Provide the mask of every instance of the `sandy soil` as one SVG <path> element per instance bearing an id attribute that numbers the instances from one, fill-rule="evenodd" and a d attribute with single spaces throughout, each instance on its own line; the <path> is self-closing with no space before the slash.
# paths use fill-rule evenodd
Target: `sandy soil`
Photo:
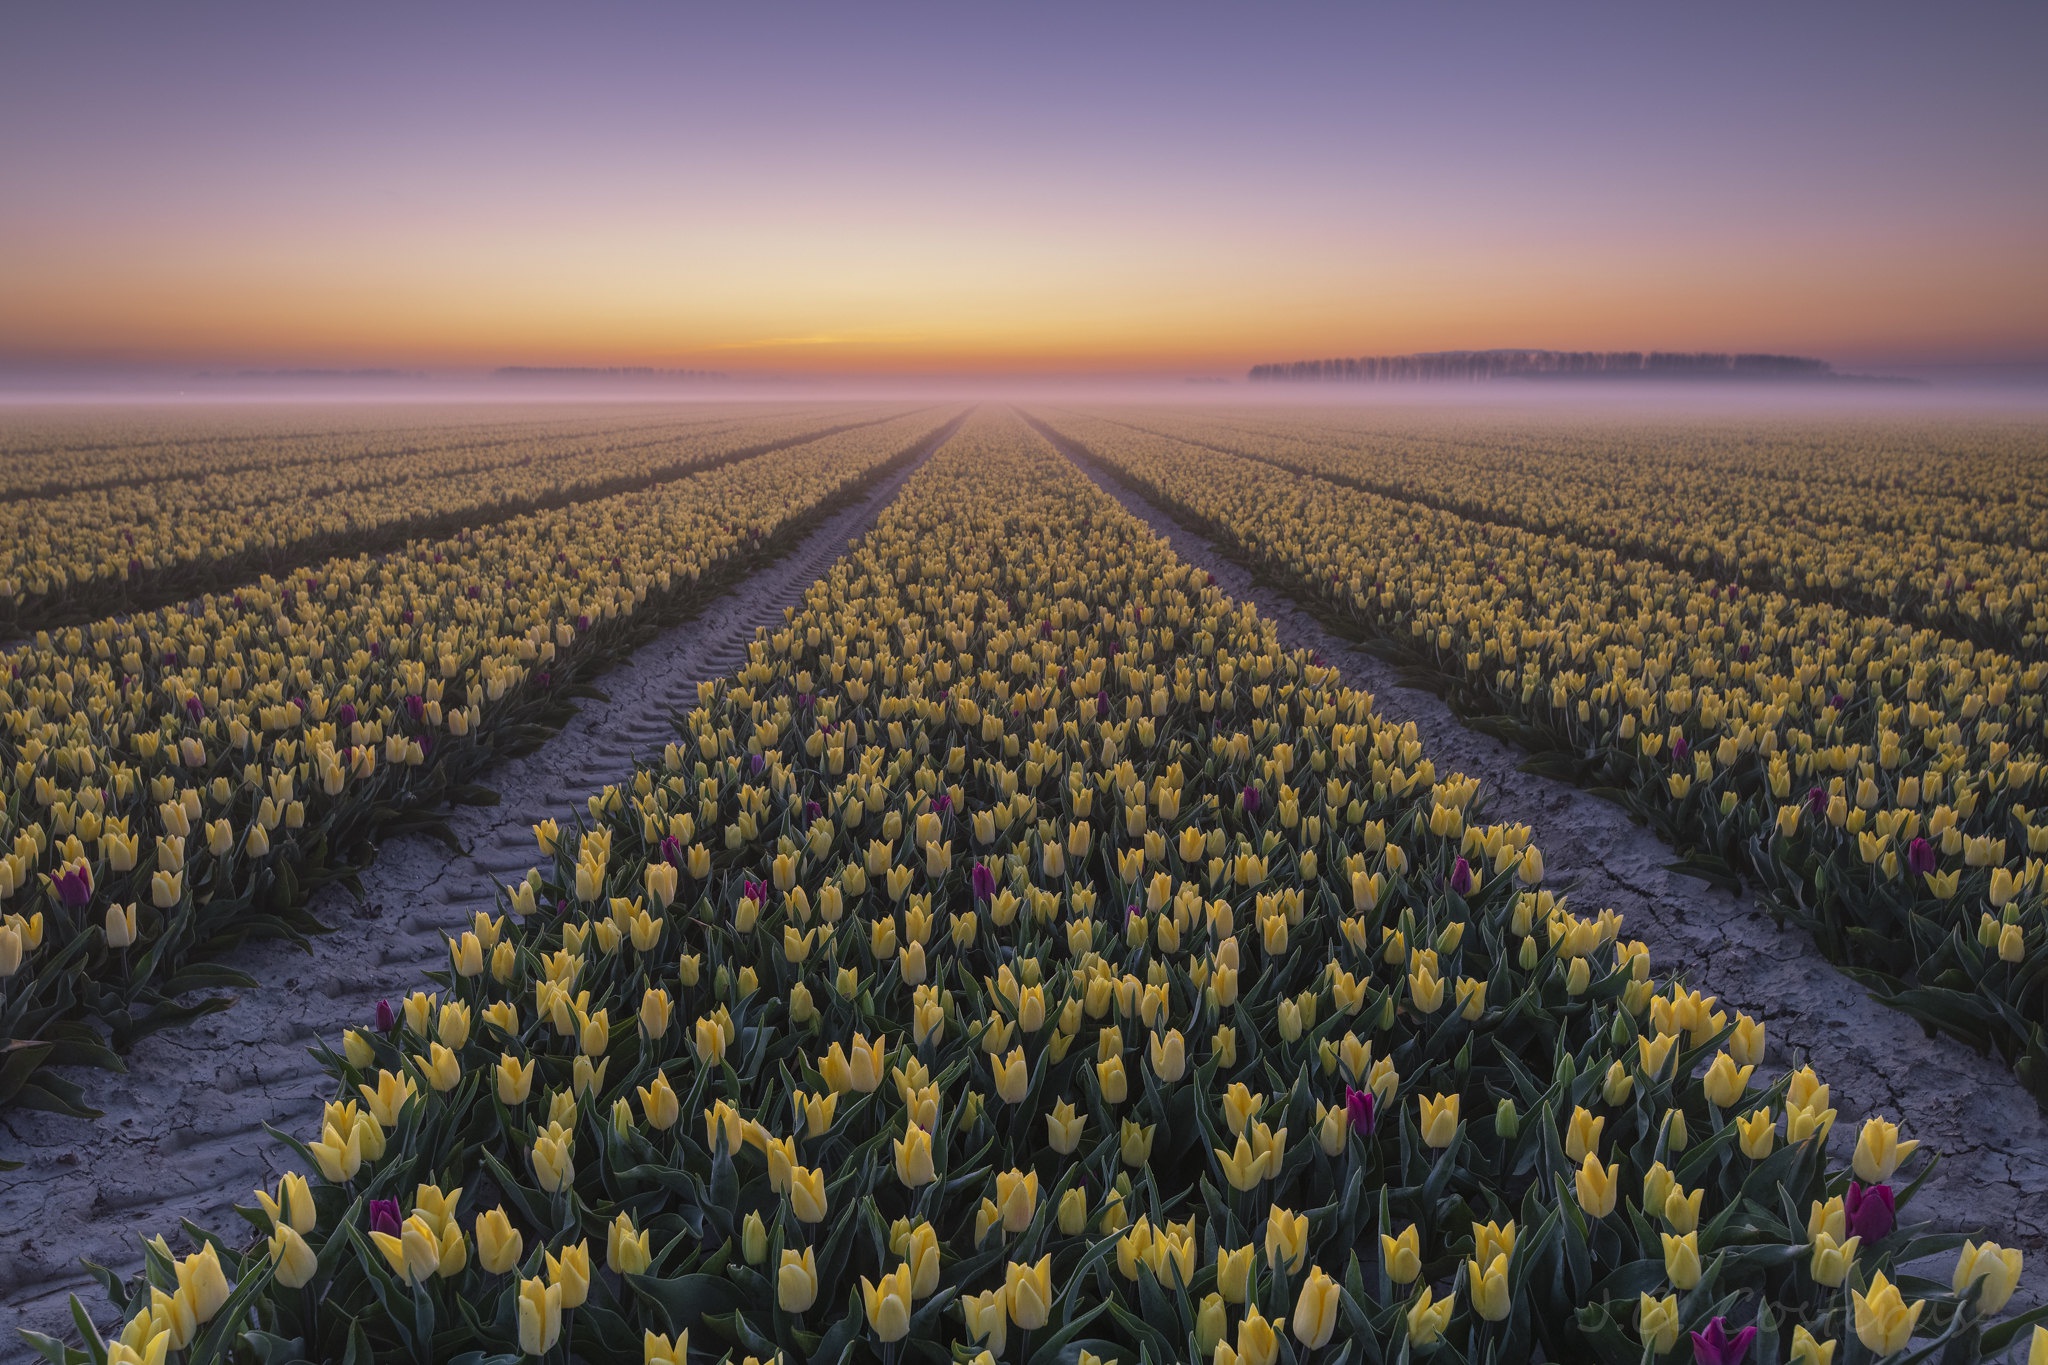
<path id="1" fill-rule="evenodd" d="M 528 755 L 502 762 L 481 779 L 504 796 L 500 806 L 458 808 L 449 821 L 468 855 L 457 857 L 436 840 L 408 836 L 387 842 L 363 876 L 364 902 L 337 888 L 316 898 L 312 910 L 335 931 L 314 940 L 310 954 L 282 942 L 255 943 L 233 964 L 262 983 L 227 1011 L 144 1040 L 128 1055 L 129 1073 L 81 1076 L 104 1117 L 92 1123 L 25 1111 L 0 1117 L 7 1152 L 28 1165 L 0 1179 L 0 1358 L 33 1359 L 11 1329 L 17 1324 L 56 1335 L 68 1333 L 67 1296 L 76 1292 L 103 1324 L 114 1315 L 80 1265 L 81 1256 L 128 1273 L 140 1266 L 139 1238 L 164 1233 L 177 1243 L 181 1218 L 236 1239 L 248 1231 L 232 1208 L 297 1161 L 292 1151 L 263 1133 L 264 1123 L 308 1135 L 333 1087 L 307 1050 L 312 1039 L 336 1040 L 344 1027 L 369 1023 L 376 1003 L 425 985 L 421 972 L 446 965 L 445 935 L 492 905 L 493 888 L 521 876 L 537 859 L 531 825 L 631 772 L 633 764 L 675 737 L 670 713 L 695 705 L 695 684 L 737 671 L 757 627 L 775 625 L 850 542 L 864 533 L 921 459 L 848 502 L 782 558 L 643 648 L 597 682 L 610 701 L 587 703 L 562 731 Z"/>
<path id="2" fill-rule="evenodd" d="M 1830 1141 L 1845 1164 L 1863 1118 L 1892 1117 L 1943 1159 L 1904 1217 L 2025 1249 L 2027 1264 L 2011 1313 L 2048 1300 L 2048 1119 L 2004 1066 L 1946 1038 L 1929 1038 L 1917 1023 L 1878 1002 L 1827 963 L 1804 933 L 1779 926 L 1752 901 L 1667 870 L 1671 849 L 1614 805 L 1561 782 L 1520 771 L 1521 751 L 1467 728 L 1435 694 L 1401 685 L 1395 666 L 1333 634 L 1283 593 L 1255 583 L 1244 567 L 1066 442 L 1055 443 L 1097 482 L 1239 600 L 1249 600 L 1278 624 L 1286 644 L 1317 651 L 1351 683 L 1373 693 L 1381 713 L 1415 725 L 1439 772 L 1459 771 L 1482 778 L 1487 819 L 1530 824 L 1544 853 L 1547 882 L 1569 886 L 1582 912 L 1612 906 L 1623 913 L 1630 933 L 1651 944 L 1653 964 L 1767 1023 L 1771 1067 L 1810 1063 L 1830 1087 L 1839 1116 Z M 1945 1255 L 1915 1269 L 1946 1281 L 1954 1259 Z"/>

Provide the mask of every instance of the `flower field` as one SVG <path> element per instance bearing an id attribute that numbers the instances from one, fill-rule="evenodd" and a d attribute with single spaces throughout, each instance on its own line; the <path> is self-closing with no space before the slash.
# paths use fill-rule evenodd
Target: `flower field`
<path id="1" fill-rule="evenodd" d="M 2024 424 L 1832 424 L 1804 431 L 1785 421 L 1683 426 L 1606 422 L 1561 434 L 1460 419 L 1422 422 L 1334 418 L 1212 417 L 1165 411 L 1118 415 L 1131 425 L 1488 522 L 1503 523 L 1666 564 L 1714 581 L 1829 602 L 1860 614 L 1887 615 L 2032 659 L 2048 638 L 2048 603 L 2041 598 L 2048 541 L 2048 473 L 2038 459 L 2039 430 Z"/>
<path id="2" fill-rule="evenodd" d="M 293 1174 L 252 1196 L 247 1236 L 151 1243 L 141 1275 L 104 1277 L 122 1322 L 104 1339 L 81 1307 L 73 1345 L 32 1338 L 50 1361 L 783 1361 L 1098 1362 L 1979 1361 L 2015 1349 L 2048 1361 L 2048 1335 L 2005 1309 L 2023 1270 L 2020 1251 L 1915 1227 L 1911 1196 L 1934 1157 L 1891 1115 L 1838 1135 L 1826 1077 L 1774 1054 L 1763 1022 L 1686 988 L 1608 911 L 1546 883 L 1540 830 L 1489 823 L 1475 781 L 1437 769 L 1418 737 L 1183 561 L 1016 414 L 980 409 L 939 447 L 867 534 L 733 675 L 705 683 L 666 751 L 534 828 L 536 866 L 472 923 L 449 925 L 447 968 L 319 1051 L 337 1086 L 317 1131 L 277 1135 Z M 1586 737 L 1587 776 L 1663 795 L 1655 813 L 1720 858 L 1758 849 L 1825 939 L 1940 924 L 1931 945 L 2011 987 L 1948 990 L 2016 1034 L 2041 933 L 2034 862 L 1987 846 L 2027 825 L 2043 666 L 1819 604 L 1710 590 L 1678 570 L 1474 521 L 1094 417 L 1051 412 L 1056 430 L 1328 607 L 1387 631 L 1497 715 Z M 703 585 L 843 486 L 914 448 L 952 413 L 913 415 L 395 556 L 338 564 L 19 655 L 17 809 L 35 804 L 52 849 L 21 884 L 47 917 L 27 981 L 125 982 L 108 887 L 174 886 L 134 922 L 157 942 L 219 899 L 245 927 L 290 859 L 246 851 L 268 800 L 302 847 L 400 795 L 435 755 L 526 722 L 517 703 L 686 582 Z M 159 864 L 112 868 L 95 784 L 127 771 Z M 1988 946 L 1957 916 L 1998 901 Z"/>
<path id="3" fill-rule="evenodd" d="M 314 931 L 299 906 L 312 887 L 348 874 L 378 831 L 426 818 L 446 799 L 489 799 L 469 784 L 493 751 L 535 741 L 589 672 L 747 569 L 835 496 L 909 454 L 954 414 L 929 412 L 872 424 L 625 493 L 407 544 L 396 553 L 333 558 L 185 605 L 43 633 L 4 660 L 6 851 L 0 862 L 0 1103 L 86 1113 L 90 1095 L 46 1068 L 63 1062 L 119 1066 L 117 1052 L 140 1033 L 227 1003 L 205 992 L 243 980 L 218 959 L 246 934 Z M 793 419 L 780 414 L 762 432 L 787 434 Z"/>
<path id="4" fill-rule="evenodd" d="M 2038 1095 L 2048 1097 L 2048 954 L 2044 949 L 2041 872 L 2048 828 L 2036 823 L 2048 666 L 1908 622 L 1867 615 L 1819 597 L 1750 589 L 1566 537 L 1480 520 L 1172 438 L 1099 417 L 1055 414 L 1058 430 L 1367 639 L 1426 670 L 1462 707 L 1538 753 L 1535 765 L 1623 798 L 1709 877 L 1750 879 L 1879 994 L 1932 1026 L 2003 1054 Z"/>
<path id="5" fill-rule="evenodd" d="M 865 406 L 829 411 L 778 411 L 556 426 L 506 435 L 501 422 L 374 436 L 321 434 L 268 443 L 258 453 L 123 442 L 110 452 L 65 447 L 41 456 L 26 452 L 14 477 L 31 485 L 0 506 L 0 630 L 14 635 L 170 601 L 316 562 L 336 552 L 398 547 L 408 539 L 451 532 L 495 519 L 663 481 L 690 469 L 761 452 L 771 446 L 897 415 L 905 409 Z M 53 489 L 47 464 L 64 458 L 72 480 Z"/>

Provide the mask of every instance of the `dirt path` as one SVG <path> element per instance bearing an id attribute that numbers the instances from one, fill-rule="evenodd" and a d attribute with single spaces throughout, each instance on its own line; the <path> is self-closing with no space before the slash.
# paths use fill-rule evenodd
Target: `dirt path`
<path id="1" fill-rule="evenodd" d="M 1887 1115 L 1942 1156 L 1942 1162 L 1912 1203 L 1907 1218 L 2024 1248 L 2028 1262 L 2012 1313 L 2048 1299 L 2048 1120 L 2004 1066 L 1945 1038 L 1930 1039 L 1915 1022 L 1878 1002 L 1827 963 L 1803 932 L 1780 928 L 1751 901 L 1665 869 L 1671 849 L 1615 806 L 1565 783 L 1520 771 L 1521 751 L 1465 727 L 1440 697 L 1399 683 L 1395 666 L 1335 635 L 1283 593 L 1262 585 L 1224 549 L 1204 540 L 1075 446 L 1040 427 L 1061 451 L 1191 562 L 1215 574 L 1219 585 L 1276 621 L 1286 644 L 1316 651 L 1352 684 L 1372 692 L 1381 713 L 1415 725 L 1438 769 L 1481 777 L 1488 819 L 1530 824 L 1544 853 L 1547 880 L 1569 886 L 1582 911 L 1612 906 L 1624 914 L 1629 932 L 1652 945 L 1652 963 L 1767 1023 L 1771 1064 L 1788 1067 L 1809 1061 L 1829 1086 L 1839 1117 L 1830 1142 L 1845 1162 L 1865 1116 Z M 1954 1260 L 1944 1255 L 1921 1270 L 1946 1282 Z"/>
<path id="2" fill-rule="evenodd" d="M 315 1038 L 335 1042 L 343 1028 L 369 1024 L 376 1004 L 424 985 L 421 972 L 446 965 L 445 935 L 493 904 L 493 889 L 522 875 L 538 856 L 530 826 L 631 772 L 633 764 L 675 737 L 670 713 L 695 705 L 695 683 L 736 672 L 757 627 L 772 626 L 871 523 L 938 442 L 925 453 L 846 503 L 783 557 L 650 643 L 597 681 L 610 701 L 589 703 L 537 751 L 496 765 L 480 779 L 504 795 L 500 806 L 457 808 L 448 821 L 468 854 L 457 858 L 436 840 L 409 836 L 390 840 L 362 876 L 363 904 L 337 888 L 316 897 L 311 909 L 336 931 L 314 940 L 310 955 L 280 941 L 251 944 L 233 964 L 263 983 L 227 1011 L 151 1037 L 131 1051 L 127 1075 L 92 1074 L 91 1100 L 106 1116 L 92 1123 L 21 1111 L 0 1117 L 8 1150 L 28 1164 L 0 1179 L 0 1361 L 25 1351 L 12 1326 L 67 1334 L 66 1296 L 75 1291 L 102 1322 L 110 1316 L 102 1293 L 80 1267 L 81 1256 L 128 1273 L 140 1265 L 139 1237 L 163 1233 L 176 1241 L 181 1218 L 234 1237 L 247 1231 L 230 1205 L 250 1203 L 257 1183 L 275 1183 L 292 1153 L 263 1132 L 264 1123 L 307 1135 L 334 1088 L 306 1049 Z"/>

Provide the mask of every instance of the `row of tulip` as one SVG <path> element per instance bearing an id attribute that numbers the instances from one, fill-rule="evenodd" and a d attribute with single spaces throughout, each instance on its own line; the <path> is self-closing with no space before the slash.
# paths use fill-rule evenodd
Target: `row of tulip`
<path id="1" fill-rule="evenodd" d="M 1656 976 L 1614 912 L 1575 907 L 1548 888 L 1528 829 L 1483 823 L 1470 779 L 1437 773 L 1415 737 L 1183 562 L 1009 414 L 974 417 L 735 676 L 706 685 L 663 757 L 535 831 L 542 863 L 450 939 L 447 970 L 321 1052 L 340 1085 L 316 1135 L 292 1145 L 308 1174 L 256 1193 L 247 1248 L 214 1237 L 181 1259 L 159 1240 L 132 1281 L 106 1277 L 125 1319 L 114 1341 L 36 1342 L 51 1362 L 387 1360 L 1167 1362 L 1572 1361 L 1974 1361 L 2003 1350 L 2028 1323 L 2000 1316 L 2022 1267 L 2019 1252 L 1902 1225 L 1917 1144 L 1880 1118 L 1828 1155 L 1835 1113 L 1819 1076 L 1771 1068 L 1764 1026 Z M 1946 1250 L 1955 1269 L 1939 1283 L 1900 1268 Z"/>
<path id="2" fill-rule="evenodd" d="M 1541 419 L 1508 425 L 1486 420 L 1389 421 L 1376 415 L 1304 419 L 1255 414 L 1201 415 L 1147 410 L 1109 414 L 1131 425 L 1487 521 L 1501 522 L 1685 569 L 1695 574 L 1941 629 L 1989 646 L 2039 658 L 2048 630 L 2048 479 L 2043 478 L 2038 427 L 1993 424 L 1841 422 L 1800 430 L 1684 423 L 1614 428 L 1578 417 L 1563 429 Z"/>
<path id="3" fill-rule="evenodd" d="M 80 462 L 81 489 L 0 502 L 0 631 L 18 633 L 171 602 L 347 552 L 396 547 L 409 539 L 450 534 L 464 527 L 647 485 L 699 468 L 900 414 L 904 407 L 816 408 L 783 406 L 740 416 L 677 415 L 661 425 L 584 426 L 538 436 L 505 438 L 454 430 L 428 448 L 403 443 L 387 454 L 335 456 L 334 441 L 279 441 L 262 449 L 266 465 L 93 487 L 100 462 Z"/>
<path id="4" fill-rule="evenodd" d="M 46 414 L 16 409 L 0 429 L 0 495 L 11 497 L 58 495 L 78 489 L 186 480 L 293 465 L 312 468 L 417 454 L 436 455 L 456 445 L 479 451 L 530 441 L 583 436 L 612 437 L 667 430 L 688 423 L 731 422 L 764 411 L 761 404 L 705 403 L 648 405 L 625 408 L 610 404 L 550 405 L 526 410 L 497 405 L 358 404 L 309 408 L 281 405 L 56 409 Z"/>
<path id="5" fill-rule="evenodd" d="M 80 1088 L 46 1069 L 61 1062 L 119 1066 L 116 1053 L 136 1035 L 225 1002 L 177 998 L 241 980 L 217 961 L 243 935 L 317 930 L 300 906 L 313 886 L 348 873 L 370 836 L 452 799 L 479 799 L 467 786 L 490 752 L 533 742 L 588 675 L 778 547 L 804 521 L 929 438 L 943 418 L 926 414 L 875 424 L 622 495 L 507 521 L 386 556 L 341 558 L 181 607 L 66 629 L 6 656 L 0 695 L 0 1102 L 85 1112 Z"/>
<path id="6" fill-rule="evenodd" d="M 1058 430 L 1366 636 L 1429 668 L 1471 714 L 1499 719 L 1554 772 L 1623 796 L 1709 876 L 1745 871 L 1888 1000 L 1979 1046 L 1997 1046 L 2036 1092 L 2048 1098 L 2048 952 L 2043 951 L 2042 866 L 2048 835 L 2031 802 L 2043 759 L 2044 663 L 2025 663 L 1930 632 L 1773 595 L 1719 588 L 1678 571 L 1521 530 L 1487 524 L 1093 418 L 1058 416 Z"/>

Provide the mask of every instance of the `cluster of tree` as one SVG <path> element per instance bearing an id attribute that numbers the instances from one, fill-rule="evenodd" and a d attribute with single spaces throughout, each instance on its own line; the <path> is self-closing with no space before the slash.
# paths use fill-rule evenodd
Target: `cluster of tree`
<path id="1" fill-rule="evenodd" d="M 1830 379 L 1838 377 L 1826 361 L 1800 357 L 1751 353 L 1597 352 L 1502 349 L 1312 360 L 1253 366 L 1249 376 L 1254 381 L 1414 382 L 1508 378 L 1751 379 Z"/>

